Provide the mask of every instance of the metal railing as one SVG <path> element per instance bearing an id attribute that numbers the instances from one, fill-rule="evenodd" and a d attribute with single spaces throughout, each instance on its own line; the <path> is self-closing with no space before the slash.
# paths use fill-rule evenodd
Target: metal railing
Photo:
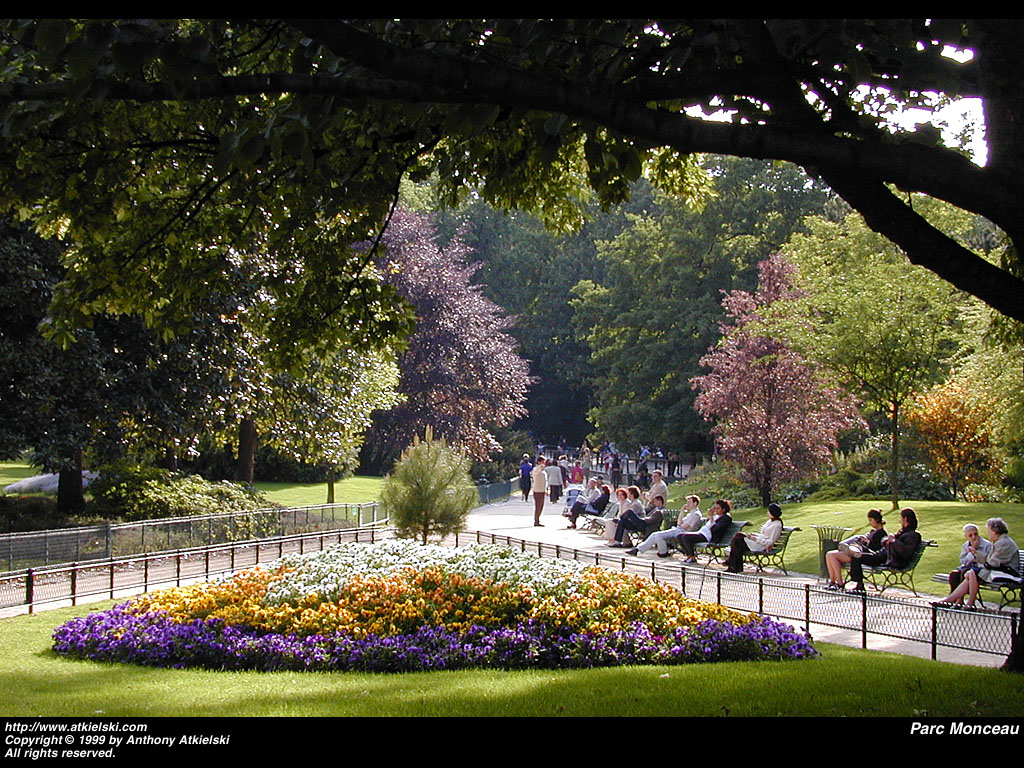
<path id="1" fill-rule="evenodd" d="M 456 544 L 472 541 L 502 544 L 543 556 L 576 560 L 635 573 L 677 587 L 685 596 L 748 612 L 754 612 L 798 623 L 806 628 L 813 625 L 860 632 L 862 647 L 866 648 L 869 635 L 894 638 L 928 644 L 934 660 L 940 647 L 999 655 L 1008 655 L 1020 618 L 1016 613 L 980 611 L 968 612 L 939 608 L 913 600 L 855 593 L 839 594 L 814 585 L 764 577 L 737 574 L 674 563 L 647 561 L 628 556 L 529 541 L 492 533 L 478 531 L 457 535 Z"/>
<path id="2" fill-rule="evenodd" d="M 862 647 L 867 647 L 868 636 L 894 638 L 927 644 L 934 659 L 939 647 L 1007 656 L 1020 618 L 1017 614 L 984 611 L 970 612 L 947 610 L 910 600 L 871 595 L 837 594 L 814 585 L 685 566 L 679 563 L 644 561 L 627 556 L 536 542 L 480 531 L 450 536 L 449 543 L 484 542 L 502 544 L 548 557 L 570 559 L 630 572 L 673 586 L 690 598 L 716 603 L 745 612 L 754 612 L 802 624 L 836 628 L 860 633 Z M 317 551 L 343 541 L 373 541 L 392 537 L 392 530 L 347 528 L 108 559 L 102 562 L 77 563 L 28 569 L 0 575 L 0 608 L 28 607 L 29 612 L 47 604 L 126 596 L 159 588 L 209 580 L 292 554 Z"/>
<path id="3" fill-rule="evenodd" d="M 171 550 L 347 527 L 384 527 L 389 521 L 378 501 L 358 504 L 342 503 L 283 508 L 269 508 L 254 511 L 158 519 L 128 523 L 113 523 L 29 532 L 0 534 L 0 567 L 7 571 L 66 563 L 102 560 L 149 552 Z M 482 506 L 510 496 L 514 480 L 475 486 Z"/>
<path id="4" fill-rule="evenodd" d="M 8 571 L 54 564 L 108 559 L 161 550 L 171 550 L 347 527 L 380 527 L 388 523 L 377 502 L 359 504 L 329 504 L 287 508 L 272 508 L 253 511 L 150 520 L 131 523 L 106 523 L 99 525 L 0 535 L 0 561 Z"/>
<path id="5" fill-rule="evenodd" d="M 76 604 L 81 601 L 132 596 L 155 589 L 206 581 L 275 560 L 286 555 L 320 551 L 331 545 L 347 541 L 372 542 L 391 537 L 391 530 L 369 527 L 314 532 L 114 558 L 100 561 L 47 566 L 0 574 L 0 609 L 26 607 L 31 614 L 39 607 L 55 603 Z"/>

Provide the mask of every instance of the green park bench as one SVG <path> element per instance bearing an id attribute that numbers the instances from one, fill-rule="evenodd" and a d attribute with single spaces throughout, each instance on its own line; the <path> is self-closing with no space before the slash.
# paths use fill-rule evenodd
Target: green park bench
<path id="1" fill-rule="evenodd" d="M 1021 597 L 1022 584 L 1024 584 L 1024 577 L 1004 573 L 989 581 L 979 580 L 979 589 L 997 592 L 1000 596 L 999 610 L 1016 601 L 1020 601 Z M 937 573 L 932 576 L 932 581 L 948 584 L 949 573 Z M 1018 550 L 1019 561 L 1018 566 L 1018 572 L 1024 575 L 1024 550 Z M 979 591 L 978 601 L 984 606 L 984 602 Z"/>
<path id="2" fill-rule="evenodd" d="M 902 586 L 911 590 L 915 596 L 919 596 L 916 590 L 913 578 L 915 570 L 926 548 L 939 546 L 932 540 L 922 540 L 918 548 L 906 566 L 897 569 L 883 565 L 871 566 L 864 566 L 863 571 L 866 579 L 881 593 L 891 587 Z"/>

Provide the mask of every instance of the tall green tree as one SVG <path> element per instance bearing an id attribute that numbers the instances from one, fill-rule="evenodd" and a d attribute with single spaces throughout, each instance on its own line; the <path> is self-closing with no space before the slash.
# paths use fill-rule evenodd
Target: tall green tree
<path id="1" fill-rule="evenodd" d="M 817 316 L 809 331 L 801 324 L 792 325 L 799 345 L 891 423 L 890 481 L 893 509 L 899 505 L 900 435 L 903 409 L 914 396 L 941 379 L 946 369 L 945 361 L 957 350 L 957 306 L 963 302 L 959 295 L 934 275 L 909 263 L 903 253 L 887 240 L 869 229 L 859 215 L 851 214 L 836 222 L 815 216 L 806 221 L 808 232 L 794 234 L 781 253 L 799 267 L 802 285 L 809 291 L 812 310 Z"/>
<path id="2" fill-rule="evenodd" d="M 581 281 L 575 288 L 576 331 L 592 353 L 586 376 L 595 390 L 595 404 L 589 415 L 601 435 L 630 446 L 646 443 L 691 450 L 704 449 L 708 427 L 693 408 L 695 395 L 689 381 L 702 372 L 698 360 L 718 339 L 723 318 L 721 291 L 752 288 L 757 276 L 755 266 L 786 241 L 804 216 L 821 210 L 827 198 L 825 190 L 808 182 L 794 165 L 727 158 L 707 158 L 703 169 L 715 180 L 715 194 L 700 211 L 677 200 L 660 195 L 647 215 L 633 215 L 622 232 L 598 243 L 598 252 L 606 276 L 600 281 Z"/>

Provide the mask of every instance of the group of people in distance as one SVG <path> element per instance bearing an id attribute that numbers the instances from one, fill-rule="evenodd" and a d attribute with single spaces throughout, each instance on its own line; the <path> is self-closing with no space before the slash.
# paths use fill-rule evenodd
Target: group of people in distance
<path id="1" fill-rule="evenodd" d="M 730 501 L 717 499 L 703 517 L 698 495 L 687 496 L 674 526 L 661 531 L 669 489 L 660 470 L 652 472 L 650 490 L 645 492 L 636 485 L 615 489 L 595 476 L 568 511 L 568 528 L 575 529 L 581 515 L 601 518 L 610 547 L 627 549 L 627 554 L 637 556 L 656 548 L 658 557 L 670 557 L 670 545 L 679 545 L 688 563 L 696 563 L 696 546 L 719 541 L 732 524 Z M 840 542 L 838 549 L 825 553 L 829 590 L 843 591 L 850 582 L 855 592 L 864 593 L 864 566 L 880 566 L 898 570 L 908 566 L 923 543 L 915 510 L 909 506 L 900 511 L 899 532 L 888 534 L 881 510 L 867 510 L 867 531 Z M 949 574 L 950 595 L 932 605 L 974 607 L 981 584 L 996 581 L 1003 575 L 1020 579 L 1018 549 L 1003 518 L 990 518 L 986 524 L 987 541 L 976 524 L 966 524 L 963 529 L 965 541 L 961 551 L 959 568 Z M 534 465 L 524 454 L 520 477 L 524 501 L 535 500 L 534 526 L 541 526 L 540 518 L 546 497 L 558 502 L 563 485 L 582 483 L 583 473 L 579 461 L 570 467 L 564 455 L 557 461 L 540 456 Z M 742 573 L 745 553 L 767 552 L 783 533 L 782 508 L 774 502 L 767 507 L 768 518 L 756 533 L 737 532 L 731 539 L 725 566 L 730 573 Z M 638 534 L 642 542 L 633 547 L 625 541 L 627 534 Z M 849 579 L 844 581 L 843 570 L 849 568 Z"/>
<path id="2" fill-rule="evenodd" d="M 580 461 L 576 461 L 570 466 L 566 455 L 561 455 L 557 460 L 539 455 L 533 463 L 528 454 L 523 454 L 520 466 L 520 488 L 525 502 L 532 496 L 535 505 L 534 526 L 542 527 L 540 520 L 545 501 L 549 494 L 551 502 L 558 502 L 562 493 L 562 488 L 570 484 L 579 484 L 583 482 L 584 472 Z"/>

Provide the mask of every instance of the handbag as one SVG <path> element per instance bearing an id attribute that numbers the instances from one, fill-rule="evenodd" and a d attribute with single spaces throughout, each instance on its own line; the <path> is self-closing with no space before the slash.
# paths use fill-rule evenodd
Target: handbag
<path id="1" fill-rule="evenodd" d="M 838 549 L 842 552 L 854 558 L 859 558 L 867 551 L 868 537 L 864 535 L 855 535 L 843 540 L 838 543 Z"/>

